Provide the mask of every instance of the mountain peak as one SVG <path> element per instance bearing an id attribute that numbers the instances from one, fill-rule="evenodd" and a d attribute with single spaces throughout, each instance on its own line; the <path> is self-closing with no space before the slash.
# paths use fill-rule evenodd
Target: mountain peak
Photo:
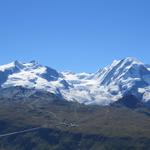
<path id="1" fill-rule="evenodd" d="M 126 62 L 130 63 L 129 62 L 133 64 L 143 64 L 141 61 L 134 57 L 127 57 L 123 59 L 122 58 L 121 62 L 125 62 L 128 63 Z"/>
<path id="2" fill-rule="evenodd" d="M 134 61 L 137 61 L 138 59 L 134 57 L 127 57 L 122 60 Z"/>
<path id="3" fill-rule="evenodd" d="M 6 64 L 0 66 L 0 71 L 11 70 L 15 68 L 20 69 L 21 69 L 23 68 L 23 64 L 16 60 L 10 63 Z"/>
<path id="4" fill-rule="evenodd" d="M 24 68 L 23 64 L 17 60 L 16 59 L 13 63 L 15 67 L 16 67 L 20 69 Z"/>
<path id="5" fill-rule="evenodd" d="M 102 69 L 100 69 L 97 73 L 93 74 L 81 73 L 75 74 L 77 73 L 64 72 L 60 73 L 53 69 L 49 67 L 41 65 L 36 61 L 34 60 L 26 63 L 22 63 L 17 60 L 9 64 L 4 65 L 0 66 L 0 86 L 4 88 L 8 87 L 17 86 L 25 87 L 33 89 L 38 89 L 61 95 L 66 99 L 70 101 L 71 100 L 76 100 L 81 103 L 91 104 L 94 103 L 105 105 L 118 100 L 120 98 L 126 94 L 133 94 L 140 95 L 144 95 L 144 99 L 149 100 L 149 96 L 150 95 L 146 94 L 150 92 L 150 70 L 148 65 L 144 65 L 141 61 L 133 57 L 127 57 L 121 60 L 116 60 L 111 64 Z"/>
<path id="6" fill-rule="evenodd" d="M 36 61 L 34 60 L 30 60 L 32 61 L 28 62 L 34 65 L 40 64 Z"/>
<path id="7" fill-rule="evenodd" d="M 133 80 L 131 81 L 139 79 L 140 80 L 143 74 L 149 74 L 148 70 L 147 69 L 143 63 L 137 59 L 133 57 L 127 57 L 123 59 L 118 61 L 114 60 L 112 64 L 106 67 L 96 74 L 96 78 L 98 78 L 101 84 L 104 85 L 109 85 L 109 84 L 121 82 L 121 83 L 118 84 L 127 84 L 128 81 Z"/>

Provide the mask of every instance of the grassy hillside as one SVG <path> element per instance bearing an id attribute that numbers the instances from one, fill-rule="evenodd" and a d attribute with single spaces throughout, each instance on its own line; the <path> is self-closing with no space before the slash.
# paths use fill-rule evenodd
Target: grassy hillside
<path id="1" fill-rule="evenodd" d="M 32 132 L 25 133 L 8 136 L 4 137 L 0 137 L 0 150 L 57 150 L 78 150 L 76 149 L 85 150 L 118 150 L 134 149 L 141 150 L 148 150 L 150 146 L 150 113 L 149 109 L 143 108 L 130 109 L 126 107 L 120 107 L 112 106 L 108 107 L 92 106 L 87 106 L 76 103 L 71 103 L 63 101 L 58 101 L 56 96 L 52 95 L 44 98 L 40 98 L 36 95 L 31 97 L 27 99 L 0 99 L 0 134 L 4 134 L 6 133 L 20 131 L 25 129 L 29 129 L 33 127 L 41 127 L 40 129 Z"/>

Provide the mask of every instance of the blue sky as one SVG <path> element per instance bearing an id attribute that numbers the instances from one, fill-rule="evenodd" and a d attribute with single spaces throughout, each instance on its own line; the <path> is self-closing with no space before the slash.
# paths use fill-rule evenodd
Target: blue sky
<path id="1" fill-rule="evenodd" d="M 36 60 L 45 65 L 50 66 L 58 70 L 71 70 L 77 72 L 87 71 L 88 72 L 94 72 L 100 68 L 110 63 L 115 59 L 120 59 L 129 56 L 136 57 L 146 63 L 150 63 L 150 8 L 150 0 L 0 0 L 0 64 L 4 64 L 16 60 L 25 61 Z"/>

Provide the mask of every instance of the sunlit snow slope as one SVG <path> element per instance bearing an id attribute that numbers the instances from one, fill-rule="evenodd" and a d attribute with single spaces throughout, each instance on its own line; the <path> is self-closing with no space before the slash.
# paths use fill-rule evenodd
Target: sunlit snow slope
<path id="1" fill-rule="evenodd" d="M 129 57 L 124 59 L 116 61 L 95 73 L 91 74 L 87 73 L 78 73 L 78 74 L 71 72 L 59 72 L 49 67 L 41 65 L 34 61 L 27 63 L 23 63 L 16 61 L 9 64 L 0 66 L 0 87 L 3 88 L 14 87 L 19 86 L 24 87 L 30 89 L 36 89 L 50 92 L 58 95 L 64 98 L 69 101 L 76 101 L 82 103 L 88 104 L 92 104 L 107 105 L 116 101 L 125 95 L 131 94 L 135 96 L 145 103 L 150 101 L 150 69 L 149 65 L 146 65 L 134 58 Z"/>

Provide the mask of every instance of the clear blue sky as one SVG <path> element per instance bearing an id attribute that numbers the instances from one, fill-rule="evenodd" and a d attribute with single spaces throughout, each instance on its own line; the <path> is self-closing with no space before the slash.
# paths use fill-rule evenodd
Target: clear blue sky
<path id="1" fill-rule="evenodd" d="M 77 72 L 85 71 L 90 72 L 95 72 L 99 68 L 111 63 L 113 59 L 119 59 L 128 56 L 136 57 L 146 63 L 150 63 L 150 0 L 0 0 L 0 64 L 4 64 L 16 60 L 25 61 L 36 60 L 45 65 L 47 65 L 58 70 L 71 70 Z"/>

